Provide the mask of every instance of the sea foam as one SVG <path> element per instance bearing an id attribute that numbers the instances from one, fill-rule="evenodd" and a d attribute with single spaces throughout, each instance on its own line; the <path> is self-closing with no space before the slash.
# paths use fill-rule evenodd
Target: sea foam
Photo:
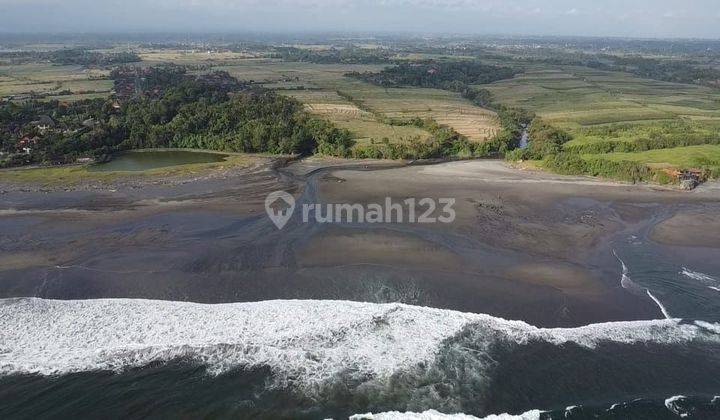
<path id="1" fill-rule="evenodd" d="M 477 417 L 465 414 L 446 414 L 433 410 L 428 410 L 420 413 L 414 412 L 386 412 L 374 414 L 370 413 L 351 416 L 349 420 L 540 420 L 541 410 L 534 410 L 518 415 L 503 414 L 497 415 L 490 415 L 481 419 Z"/>
<path id="2" fill-rule="evenodd" d="M 270 367 L 281 386 L 296 385 L 309 392 L 338 375 L 350 373 L 358 378 L 382 380 L 396 373 L 432 363 L 441 347 L 459 333 L 471 329 L 479 340 L 486 340 L 488 350 L 497 339 L 521 344 L 533 341 L 543 341 L 556 344 L 571 342 L 591 348 L 602 342 L 631 343 L 637 342 L 682 343 L 693 341 L 720 343 L 720 328 L 715 324 L 662 320 L 605 323 L 576 328 L 541 329 L 519 321 L 508 321 L 490 316 L 398 304 L 379 304 L 342 301 L 272 301 L 248 303 L 210 304 L 127 299 L 109 299 L 65 301 L 30 298 L 0 299 L 0 373 L 49 375 L 98 370 L 114 371 L 182 358 L 206 365 L 210 374 L 219 374 L 237 368 Z"/>
<path id="3" fill-rule="evenodd" d="M 680 273 L 681 274 L 689 278 L 697 281 L 701 283 L 711 290 L 720 291 L 720 280 L 717 279 L 709 275 L 691 270 L 685 267 L 683 267 Z"/>

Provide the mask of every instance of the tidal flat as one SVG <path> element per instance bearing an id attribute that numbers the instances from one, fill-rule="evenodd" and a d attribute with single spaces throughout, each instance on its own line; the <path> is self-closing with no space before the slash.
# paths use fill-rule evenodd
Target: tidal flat
<path id="1" fill-rule="evenodd" d="M 546 327 L 571 327 L 603 322 L 663 318 L 663 312 L 645 290 L 663 302 L 669 291 L 648 282 L 626 288 L 624 267 L 629 266 L 629 279 L 661 261 L 676 267 L 700 267 L 704 273 L 720 274 L 720 246 L 691 221 L 704 220 L 712 227 L 720 220 L 720 195 L 712 183 L 690 192 L 513 169 L 500 161 L 470 161 L 423 165 L 316 159 L 289 163 L 285 160 L 257 157 L 253 164 L 222 172 L 222 176 L 202 176 L 154 184 L 124 181 L 98 189 L 62 190 L 5 189 L 0 198 L 0 298 L 30 296 L 61 299 L 138 298 L 211 303 L 288 299 L 326 299 L 403 303 L 491 315 Z M 451 224 L 332 224 L 302 223 L 297 213 L 283 230 L 278 230 L 265 215 L 264 196 L 275 190 L 289 191 L 301 203 L 380 203 L 386 198 L 454 197 L 457 219 Z M 683 317 L 693 303 L 671 301 L 666 309 L 674 316 Z M 678 222 L 689 218 L 688 229 L 678 228 Z M 699 318 L 713 320 L 713 308 Z"/>

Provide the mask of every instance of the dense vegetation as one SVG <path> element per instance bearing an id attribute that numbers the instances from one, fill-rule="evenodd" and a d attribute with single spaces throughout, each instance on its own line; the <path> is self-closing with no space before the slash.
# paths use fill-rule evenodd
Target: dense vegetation
<path id="1" fill-rule="evenodd" d="M 555 155 L 563 151 L 563 145 L 571 139 L 570 134 L 562 130 L 556 128 L 548 124 L 540 118 L 534 118 L 527 128 L 529 141 L 526 148 L 513 150 L 507 157 L 514 160 L 524 159 L 542 159 L 550 155 Z"/>
<path id="2" fill-rule="evenodd" d="M 353 47 L 343 48 L 332 48 L 325 50 L 315 50 L 290 47 L 277 47 L 275 56 L 286 61 L 291 61 L 310 62 L 320 64 L 382 64 L 390 62 L 391 58 L 393 54 L 387 50 L 381 49 L 366 49 Z"/>
<path id="3" fill-rule="evenodd" d="M 352 143 L 349 133 L 308 115 L 299 102 L 264 89 L 256 88 L 238 82 L 225 73 L 216 73 L 204 76 L 185 75 L 177 66 L 155 68 L 149 72 L 152 80 L 150 92 L 141 91 L 135 96 L 119 103 L 105 99 L 88 100 L 71 103 L 47 102 L 10 103 L 0 107 L 0 138 L 5 166 L 30 163 L 68 163 L 79 157 L 103 155 L 121 150 L 156 147 L 186 147 L 238 152 L 264 152 L 280 154 L 301 153 L 322 153 L 345 156 Z"/>
<path id="4" fill-rule="evenodd" d="M 7 64 L 21 64 L 35 62 L 49 62 L 54 64 L 65 65 L 102 66 L 108 66 L 129 63 L 140 62 L 141 58 L 137 54 L 130 52 L 102 52 L 94 51 L 82 48 L 68 48 L 54 51 L 22 51 L 6 52 L 0 53 L 0 59 Z"/>
<path id="5" fill-rule="evenodd" d="M 430 132 L 432 136 L 431 145 L 424 144 L 418 145 L 416 141 L 405 142 L 399 145 L 372 145 L 364 148 L 363 153 L 402 158 L 410 155 L 414 157 L 419 154 L 423 157 L 502 157 L 507 152 L 517 147 L 524 128 L 535 117 L 532 113 L 516 108 L 502 106 L 494 103 L 490 91 L 472 86 L 514 77 L 517 71 L 511 68 L 487 65 L 472 61 L 455 61 L 441 62 L 429 61 L 417 63 L 403 63 L 394 67 L 389 67 L 378 73 L 362 73 L 354 72 L 346 75 L 380 86 L 393 87 L 414 86 L 447 90 L 457 92 L 478 106 L 493 109 L 497 112 L 500 120 L 501 130 L 493 139 L 483 142 L 472 142 L 456 133 L 451 134 L 435 128 L 436 124 L 416 119 L 409 122 Z M 390 124 L 399 125 L 394 121 L 389 121 Z"/>
<path id="6" fill-rule="evenodd" d="M 657 122 L 647 125 L 620 123 L 585 128 L 579 131 L 574 141 L 566 145 L 564 149 L 569 152 L 584 154 L 595 154 L 621 152 L 635 152 L 707 144 L 720 144 L 720 125 L 710 125 L 705 122 L 701 123 L 681 120 L 673 121 Z"/>
<path id="7" fill-rule="evenodd" d="M 720 86 L 720 70 L 713 67 L 703 66 L 686 61 L 653 59 L 640 56 L 617 56 L 601 55 L 598 60 L 592 60 L 588 62 L 588 66 L 605 70 L 620 71 L 631 73 L 645 78 L 677 83 L 697 84 L 715 86 Z"/>
<path id="8" fill-rule="evenodd" d="M 637 162 L 625 161 L 615 161 L 596 156 L 591 159 L 587 159 L 575 150 L 568 150 L 566 144 L 573 138 L 570 134 L 547 123 L 540 118 L 535 118 L 528 127 L 528 135 L 530 140 L 526 148 L 513 150 L 505 156 L 510 160 L 540 160 L 543 167 L 558 173 L 569 175 L 583 175 L 600 176 L 634 182 L 658 180 L 658 172 L 651 169 L 646 165 Z"/>
<path id="9" fill-rule="evenodd" d="M 535 51 L 532 56 L 526 58 L 527 61 L 554 65 L 573 66 L 583 66 L 605 71 L 625 72 L 645 78 L 676 83 L 696 84 L 716 87 L 720 87 L 720 70 L 702 60 L 698 61 L 684 59 L 666 58 L 650 58 L 635 54 L 622 55 L 600 54 L 591 54 L 579 52 L 569 53 L 564 51 L 551 49 L 547 50 Z"/>
<path id="10" fill-rule="evenodd" d="M 48 53 L 50 61 L 57 64 L 68 65 L 103 66 L 114 65 L 128 63 L 140 62 L 141 58 L 137 54 L 130 52 L 104 53 L 82 49 L 64 49 Z"/>
<path id="11" fill-rule="evenodd" d="M 518 147 L 518 143 L 525 126 L 533 119 L 534 115 L 523 110 L 515 108 L 499 107 L 498 114 L 502 129 L 493 139 L 482 142 L 472 142 L 448 126 L 441 125 L 431 119 L 414 118 L 409 120 L 389 119 L 382 119 L 385 123 L 396 126 L 411 125 L 421 128 L 431 134 L 430 139 L 411 138 L 392 143 L 388 139 L 378 142 L 354 146 L 351 151 L 351 156 L 359 158 L 408 159 L 455 158 L 465 159 L 470 158 L 479 158 L 502 157 L 509 151 Z"/>
<path id="12" fill-rule="evenodd" d="M 224 73 L 211 73 L 213 66 L 203 53 L 208 44 L 181 44 L 181 49 L 204 49 L 201 54 L 177 52 L 178 44 L 167 45 L 188 65 L 152 67 L 116 65 L 140 60 L 134 53 L 111 53 L 114 43 L 44 52 L 19 51 L 0 53 L 0 59 L 15 64 L 29 60 L 28 69 L 10 69 L 4 88 L 15 104 L 0 105 L 0 165 L 46 162 L 72 162 L 81 157 L 100 156 L 120 150 L 148 147 L 184 147 L 236 151 L 282 153 L 319 153 L 342 156 L 400 159 L 498 157 L 532 161 L 560 173 L 598 175 L 634 181 L 669 181 L 680 170 L 694 168 L 710 177 L 717 173 L 720 124 L 716 117 L 720 109 L 712 89 L 660 83 L 635 77 L 716 86 L 720 73 L 710 65 L 720 58 L 719 43 L 689 42 L 688 50 L 676 51 L 675 44 L 634 42 L 615 40 L 518 40 L 508 48 L 503 40 L 487 44 L 468 41 L 418 43 L 414 41 L 384 42 L 380 48 L 360 48 L 349 43 L 309 48 L 279 47 L 275 44 L 226 44 L 211 47 L 213 52 L 246 51 L 291 61 L 324 64 L 394 64 L 379 72 L 347 74 L 376 86 L 354 83 L 325 83 L 326 67 L 309 66 L 313 73 L 297 80 L 321 80 L 312 89 L 332 91 L 367 113 L 349 114 L 339 105 L 334 115 L 320 114 L 351 130 L 360 143 L 353 145 L 351 134 L 305 112 L 299 102 L 238 81 Z M 438 92 L 403 87 L 435 88 L 454 92 L 476 105 L 497 112 L 501 130 L 486 142 L 483 135 L 470 140 L 453 129 L 472 134 L 462 124 L 440 125 L 439 106 L 421 113 L 429 118 L 413 118 L 413 113 L 397 113 L 389 102 L 410 96 L 414 106 Z M 67 90 L 57 80 L 79 66 L 113 66 L 114 95 L 112 99 L 74 101 L 85 96 L 70 77 Z M 297 93 L 309 105 L 325 101 L 310 91 Z M 108 83 L 89 83 L 93 93 L 105 94 Z M 32 80 L 32 88 L 17 96 L 19 81 Z M 524 131 L 529 132 L 529 145 L 518 150 L 519 141 Z M 537 119 L 534 113 L 518 107 L 552 115 L 552 120 Z M 56 102 L 21 102 L 44 97 L 58 97 Z M 90 80 L 107 77 L 104 72 L 88 72 Z M 527 70 L 522 78 L 512 79 L 518 68 Z M 281 63 L 282 68 L 304 68 L 308 66 Z M 267 71 L 267 80 L 273 80 L 275 69 Z M 292 84 L 279 89 L 306 89 Z M 458 100 L 453 94 L 442 105 Z M 253 77 L 257 69 L 247 66 Z M 51 64 L 73 64 L 62 68 Z"/>
<path id="13" fill-rule="evenodd" d="M 575 139 L 568 133 L 537 118 L 528 127 L 530 141 L 527 148 L 514 150 L 505 156 L 510 160 L 538 160 L 544 168 L 563 174 L 599 176 L 633 182 L 677 183 L 682 172 L 671 166 L 667 167 L 663 165 L 651 167 L 642 160 L 640 152 L 668 150 L 664 157 L 670 160 L 678 159 L 682 149 L 687 146 L 710 145 L 720 145 L 720 136 L 711 130 L 704 130 L 692 123 L 683 121 L 675 121 L 652 125 L 642 128 L 628 124 L 615 124 L 587 128 L 581 132 L 583 137 Z M 687 161 L 692 162 L 693 166 L 680 166 L 679 169 L 693 169 L 697 181 L 720 176 L 720 159 L 704 159 L 697 155 Z M 639 131 L 645 131 L 645 136 L 637 137 Z M 599 138 L 605 140 L 589 140 Z"/>
<path id="14" fill-rule="evenodd" d="M 629 161 L 615 161 L 601 158 L 593 159 L 585 159 L 580 155 L 573 153 L 563 152 L 546 156 L 543 162 L 543 166 L 548 169 L 561 174 L 576 175 L 586 175 L 606 177 L 631 182 L 648 182 L 652 181 L 673 182 L 668 178 L 659 179 L 659 172 L 653 170 L 646 165 L 640 163 Z"/>
<path id="15" fill-rule="evenodd" d="M 457 92 L 464 92 L 470 85 L 479 84 L 484 84 L 512 77 L 518 72 L 512 68 L 487 65 L 472 61 L 457 61 L 439 62 L 430 61 L 415 63 L 402 63 L 393 67 L 389 67 L 378 73 L 364 72 L 366 73 L 352 72 L 347 75 L 376 85 L 387 87 L 394 87 L 411 86 L 442 89 Z"/>
<path id="16" fill-rule="evenodd" d="M 407 121 L 392 120 L 388 122 L 394 125 L 413 125 L 428 131 L 431 135 L 430 139 L 411 138 L 403 139 L 399 142 L 390 142 L 388 138 L 378 142 L 374 141 L 368 144 L 356 145 L 351 151 L 351 156 L 357 158 L 392 159 L 423 159 L 440 158 L 458 155 L 461 145 L 467 143 L 466 139 L 449 127 L 440 125 L 435 120 L 414 118 Z"/>

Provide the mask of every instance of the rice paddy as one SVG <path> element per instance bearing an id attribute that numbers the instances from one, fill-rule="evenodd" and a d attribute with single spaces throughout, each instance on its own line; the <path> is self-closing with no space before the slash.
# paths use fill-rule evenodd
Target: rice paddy
<path id="1" fill-rule="evenodd" d="M 107 79 L 108 71 L 93 69 L 86 69 L 81 66 L 73 66 L 55 65 L 48 63 L 33 63 L 17 65 L 0 65 L 0 97 L 20 96 L 22 97 L 37 94 L 47 95 L 43 99 L 76 100 L 97 97 L 104 97 L 109 96 L 113 85 L 112 81 Z"/>
<path id="2" fill-rule="evenodd" d="M 317 64 L 296 62 L 289 63 L 270 59 L 240 60 L 232 65 L 218 68 L 229 72 L 239 79 L 257 82 L 296 98 L 307 105 L 310 111 L 326 117 L 340 126 L 349 129 L 358 140 L 380 140 L 384 138 L 395 141 L 410 137 L 428 137 L 428 133 L 418 128 L 391 126 L 382 121 L 385 117 L 390 118 L 408 119 L 416 117 L 433 119 L 452 128 L 474 141 L 483 141 L 493 136 L 499 127 L 495 114 L 491 111 L 477 107 L 456 93 L 436 89 L 408 88 L 387 89 L 345 77 L 348 72 L 380 71 L 384 65 Z"/>
<path id="3" fill-rule="evenodd" d="M 569 132 L 574 137 L 565 147 L 569 149 L 585 144 L 603 141 L 632 143 L 641 140 L 672 137 L 677 138 L 700 138 L 715 141 L 720 135 L 720 95 L 716 89 L 696 85 L 678 84 L 640 78 L 626 73 L 602 71 L 583 67 L 556 66 L 552 68 L 539 69 L 535 68 L 512 79 L 501 81 L 482 87 L 491 91 L 498 102 L 508 105 L 526 108 L 534 111 L 546 121 Z M 657 167 L 673 167 L 683 169 L 700 166 L 705 162 L 719 162 L 720 150 L 717 146 L 689 146 L 639 152 L 584 155 L 586 158 L 635 161 Z"/>
<path id="4" fill-rule="evenodd" d="M 144 49 L 139 52 L 145 66 L 165 62 L 194 66 L 193 72 L 224 70 L 237 78 L 271 88 L 301 101 L 309 112 L 322 117 L 351 132 L 358 144 L 387 140 L 397 142 L 412 138 L 428 139 L 430 134 L 419 127 L 390 125 L 389 120 L 406 120 L 417 117 L 433 119 L 452 128 L 472 141 L 481 142 L 493 137 L 499 129 L 499 122 L 494 112 L 474 105 L 455 92 L 423 88 L 384 88 L 346 77 L 349 72 L 378 72 L 386 65 L 319 64 L 300 62 L 286 62 L 268 57 L 260 52 L 221 52 L 194 50 L 160 50 Z M 604 71 L 583 67 L 520 63 L 526 70 L 514 78 L 480 86 L 491 91 L 497 103 L 530 109 L 548 122 L 569 132 L 574 138 L 565 146 L 569 148 L 600 141 L 633 143 L 641 139 L 668 136 L 687 136 L 715 139 L 720 131 L 720 97 L 716 89 L 694 85 L 678 84 L 640 78 L 626 73 Z M 34 94 L 43 94 L 45 100 L 57 99 L 68 101 L 109 96 L 113 82 L 107 79 L 108 71 L 42 63 L 18 65 L 0 65 L 0 97 L 29 97 Z M 665 149 L 656 153 L 637 152 L 637 159 L 631 159 L 635 153 L 616 153 L 603 155 L 610 159 L 625 159 L 656 165 L 688 165 L 699 163 L 686 156 L 703 151 L 700 163 L 720 157 L 720 149 L 714 146 L 702 147 L 692 146 L 688 148 Z M 508 65 L 503 60 L 497 59 L 499 65 Z M 407 59 L 417 58 L 407 53 Z"/>

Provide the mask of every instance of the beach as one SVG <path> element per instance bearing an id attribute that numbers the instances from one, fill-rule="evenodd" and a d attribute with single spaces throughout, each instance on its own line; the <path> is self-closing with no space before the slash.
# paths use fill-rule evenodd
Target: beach
<path id="1" fill-rule="evenodd" d="M 211 303 L 287 299 L 340 299 L 383 303 L 397 302 L 492 315 L 549 327 L 585 325 L 600 322 L 662 318 L 661 311 L 653 300 L 620 287 L 622 266 L 613 253 L 617 242 L 633 235 L 643 235 L 682 254 L 702 240 L 701 227 L 678 229 L 676 220 L 689 214 L 715 219 L 720 198 L 713 190 L 690 193 L 518 170 L 497 161 L 455 162 L 427 165 L 313 159 L 286 164 L 267 159 L 254 166 L 218 177 L 210 176 L 185 182 L 136 187 L 129 184 L 71 191 L 9 191 L 1 196 L 0 222 L 3 234 L 0 279 L 0 297 L 29 296 L 68 299 L 107 298 L 143 298 Z M 399 200 L 409 197 L 454 198 L 457 217 L 452 224 L 420 224 L 400 223 L 365 225 L 304 223 L 294 219 L 280 231 L 264 215 L 263 197 L 275 190 L 286 190 L 303 202 L 340 203 L 381 203 L 387 196 Z M 714 236 L 707 235 L 702 252 L 718 252 Z"/>

